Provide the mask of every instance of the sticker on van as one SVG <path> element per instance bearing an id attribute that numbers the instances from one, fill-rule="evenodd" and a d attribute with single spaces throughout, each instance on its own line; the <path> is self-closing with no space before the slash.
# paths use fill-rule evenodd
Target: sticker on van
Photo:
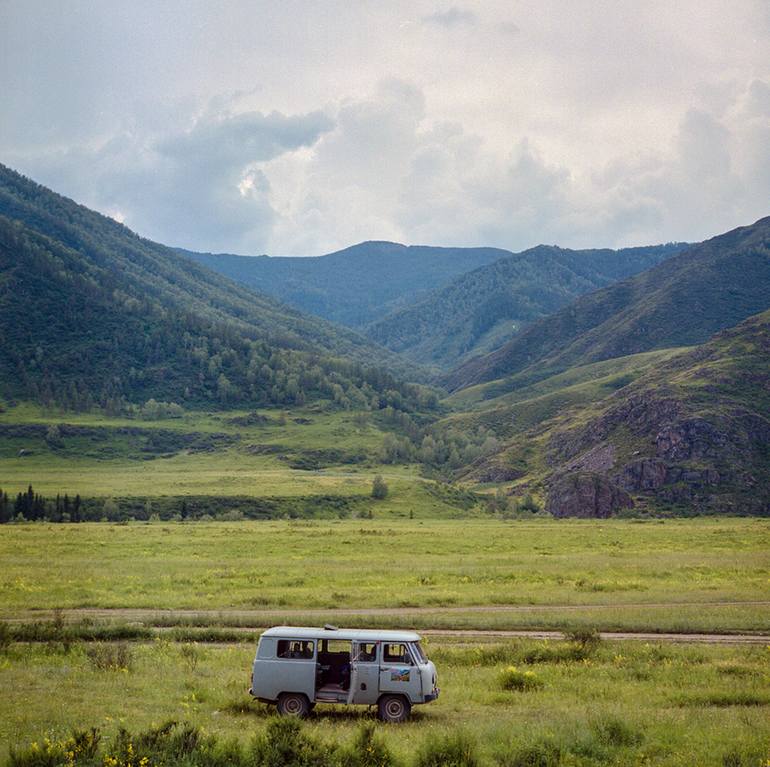
<path id="1" fill-rule="evenodd" d="M 391 675 L 390 677 L 391 681 L 406 682 L 410 682 L 410 669 L 406 668 L 402 669 L 391 669 Z"/>

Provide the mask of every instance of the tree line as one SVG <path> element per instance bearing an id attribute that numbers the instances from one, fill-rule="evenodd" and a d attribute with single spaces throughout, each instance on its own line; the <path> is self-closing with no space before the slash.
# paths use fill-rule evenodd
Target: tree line
<path id="1" fill-rule="evenodd" d="M 0 524 L 7 523 L 17 519 L 30 521 L 45 520 L 55 522 L 83 522 L 81 497 L 78 493 L 71 500 L 68 494 L 57 494 L 55 498 L 48 499 L 41 494 L 35 493 L 31 484 L 25 492 L 19 492 L 12 504 L 9 494 L 0 488 Z"/>

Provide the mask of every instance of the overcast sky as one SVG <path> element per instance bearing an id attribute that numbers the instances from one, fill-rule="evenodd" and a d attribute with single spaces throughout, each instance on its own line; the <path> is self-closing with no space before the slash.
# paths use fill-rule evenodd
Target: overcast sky
<path id="1" fill-rule="evenodd" d="M 701 239 L 770 214 L 770 4 L 765 0 L 641 0 L 496 2 L 234 0 L 230 2 L 0 0 L 0 161 L 160 242 L 207 251 L 315 255 L 368 239 L 442 245 L 490 245 L 519 250 L 541 242 L 575 247 L 617 246 Z"/>

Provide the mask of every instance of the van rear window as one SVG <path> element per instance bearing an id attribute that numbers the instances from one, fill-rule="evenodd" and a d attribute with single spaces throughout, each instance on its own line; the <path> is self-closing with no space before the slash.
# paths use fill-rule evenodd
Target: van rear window
<path id="1" fill-rule="evenodd" d="M 280 639 L 277 644 L 277 657 L 285 659 L 312 659 L 314 650 L 314 645 L 312 641 L 308 640 L 292 640 Z"/>

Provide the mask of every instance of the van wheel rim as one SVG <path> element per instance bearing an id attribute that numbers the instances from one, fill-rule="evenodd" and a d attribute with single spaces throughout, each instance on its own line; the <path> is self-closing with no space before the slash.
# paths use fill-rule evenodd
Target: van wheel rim
<path id="1" fill-rule="evenodd" d="M 396 699 L 392 699 L 387 702 L 386 707 L 386 713 L 389 717 L 394 718 L 398 718 L 402 716 L 403 712 L 403 704 L 400 700 Z"/>
<path id="2" fill-rule="evenodd" d="M 290 697 L 285 700 L 284 705 L 284 710 L 289 714 L 296 715 L 301 713 L 302 709 L 302 703 L 299 698 L 294 697 Z"/>

